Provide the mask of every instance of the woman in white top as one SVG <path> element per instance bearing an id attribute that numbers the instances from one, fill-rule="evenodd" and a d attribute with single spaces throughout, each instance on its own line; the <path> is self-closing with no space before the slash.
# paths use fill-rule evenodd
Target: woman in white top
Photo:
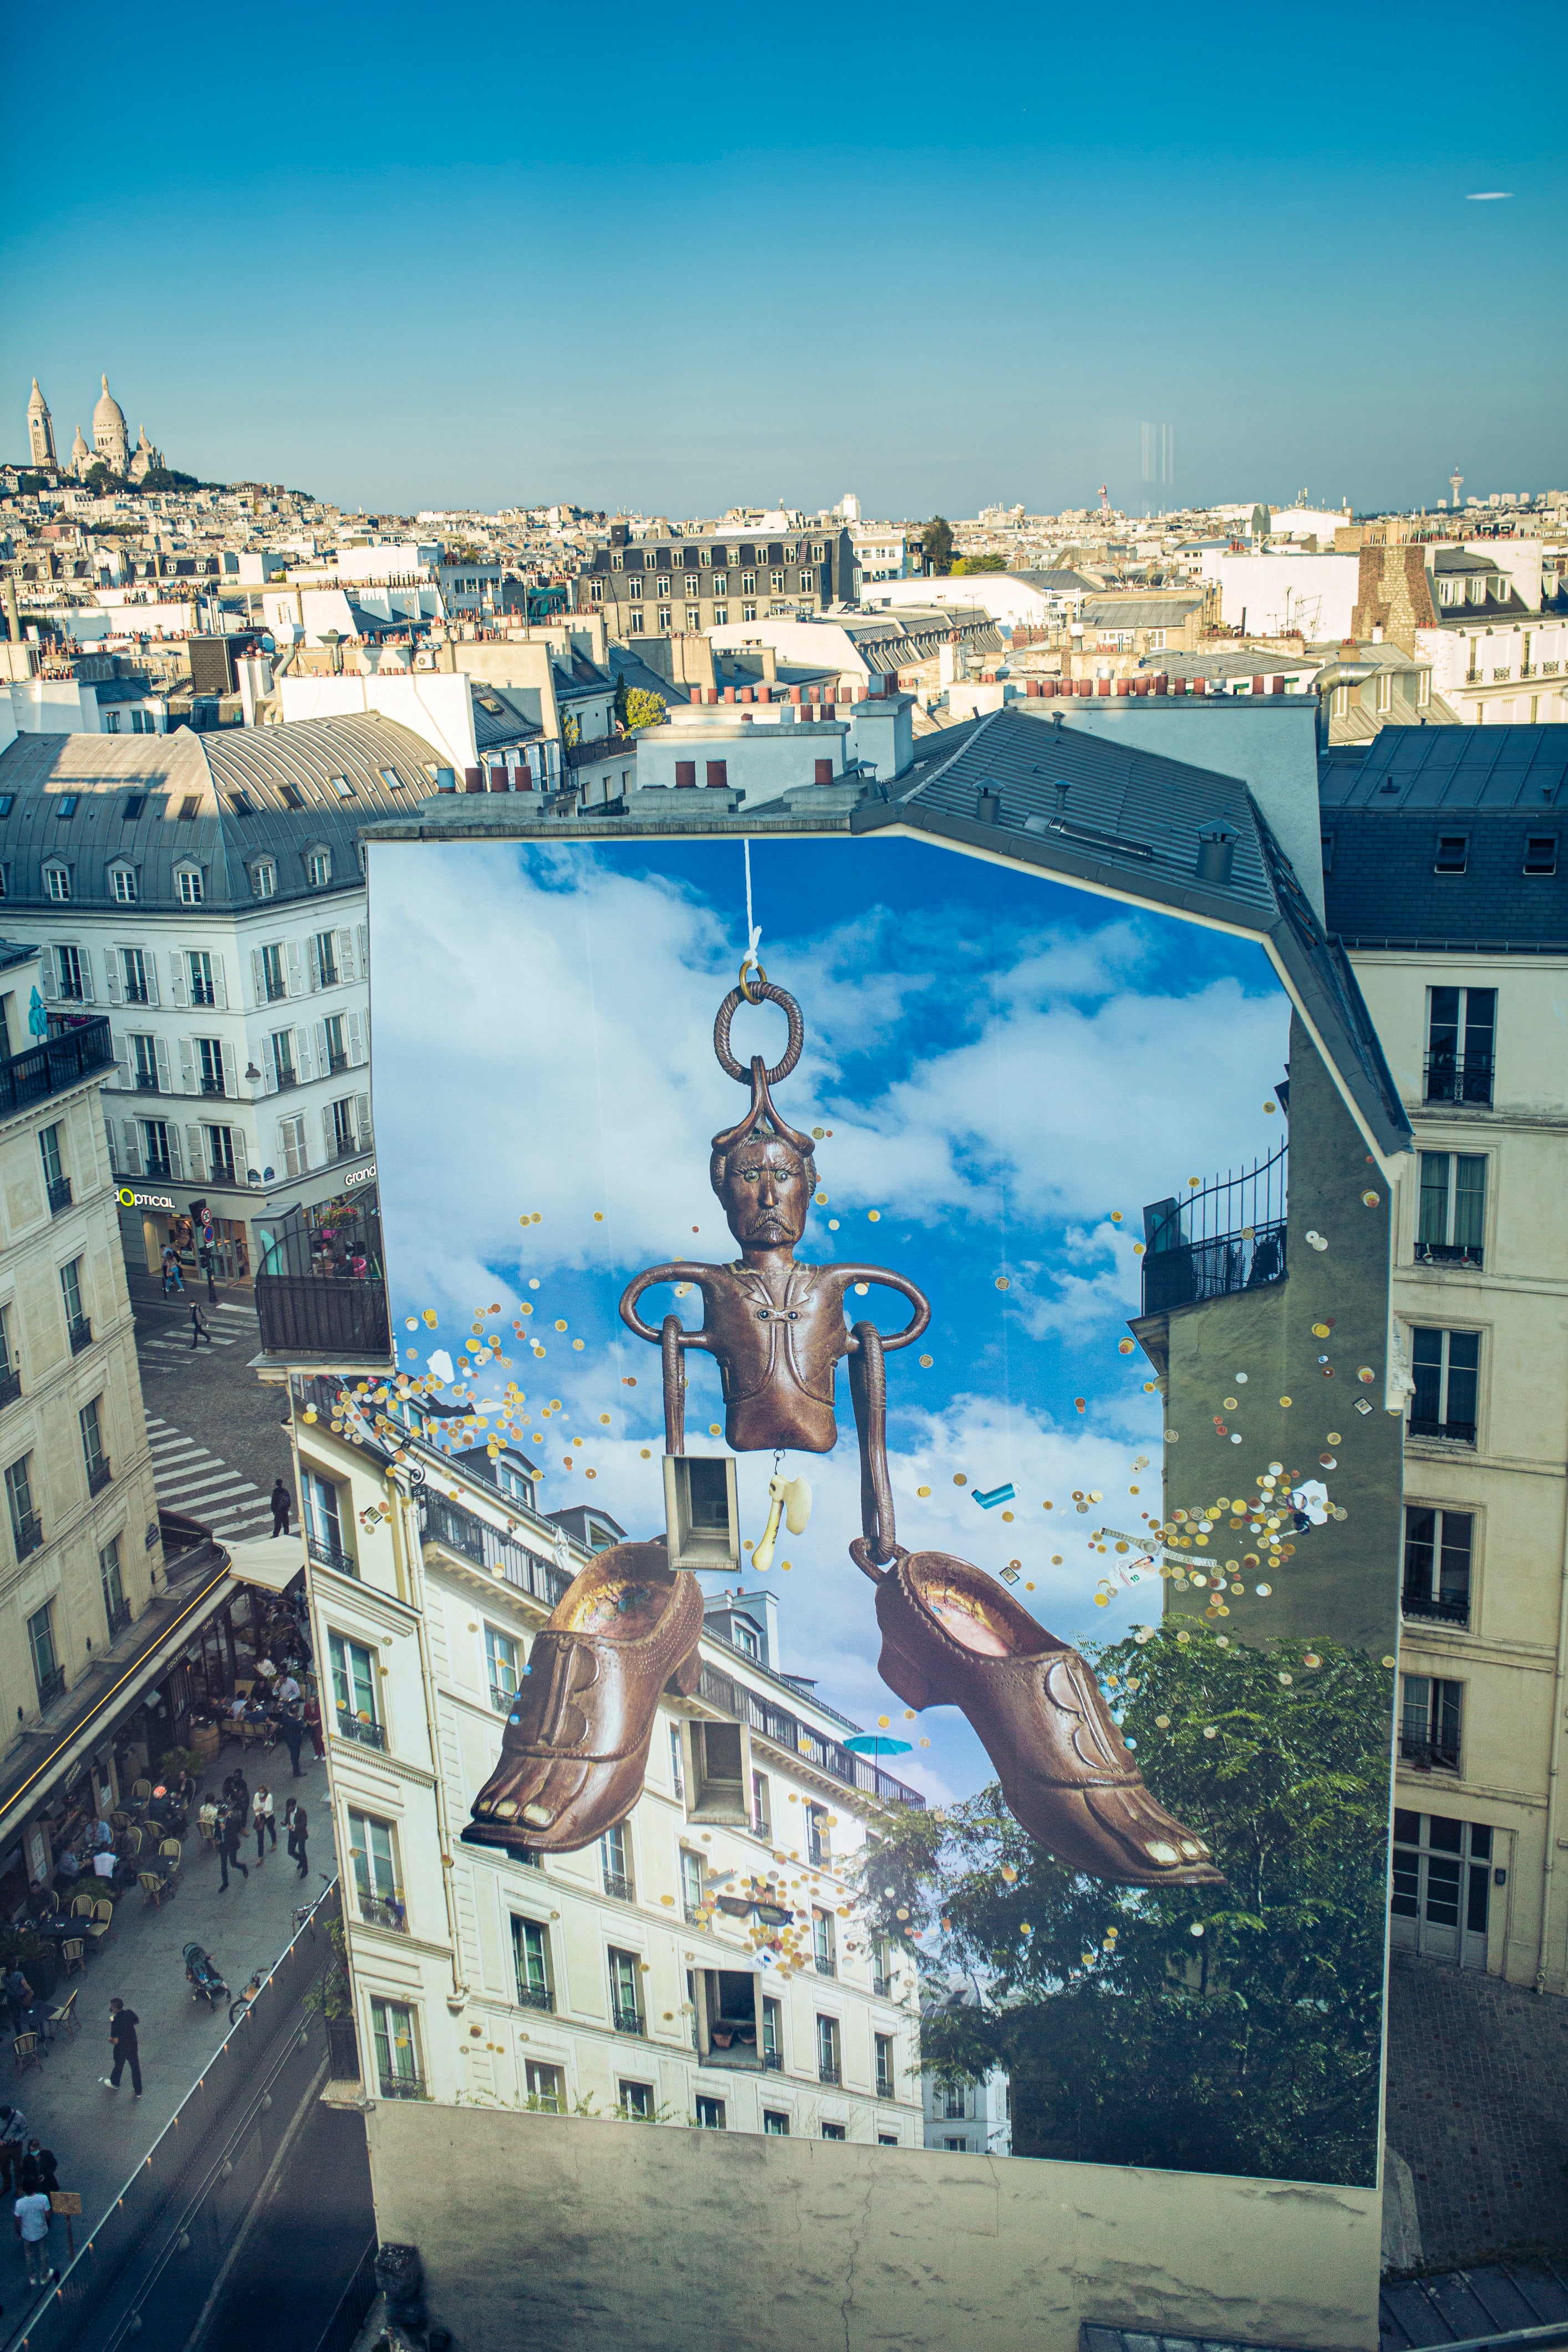
<path id="1" fill-rule="evenodd" d="M 259 1784 L 252 1796 L 252 1814 L 256 1832 L 258 1867 L 264 1862 L 268 1836 L 274 1851 L 277 1843 L 273 1800 L 269 1789 L 266 1784 Z"/>

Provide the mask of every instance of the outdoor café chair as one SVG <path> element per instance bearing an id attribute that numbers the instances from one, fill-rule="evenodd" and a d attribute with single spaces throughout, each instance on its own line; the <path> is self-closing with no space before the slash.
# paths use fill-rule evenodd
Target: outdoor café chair
<path id="1" fill-rule="evenodd" d="M 96 1897 L 82 1892 L 72 1898 L 69 1916 L 74 1918 L 90 1918 L 93 1914 Z"/>
<path id="2" fill-rule="evenodd" d="M 39 2036 L 37 2031 L 29 2031 L 15 2037 L 13 2043 L 16 2072 L 19 2075 L 30 2065 L 42 2066 L 42 2054 L 39 2048 Z"/>
<path id="3" fill-rule="evenodd" d="M 170 1882 L 154 1871 L 143 1871 L 139 1874 L 139 1883 L 142 1890 L 146 1904 L 155 1907 L 161 1903 L 166 1894 L 172 1891 Z"/>
<path id="4" fill-rule="evenodd" d="M 112 1933 L 114 1908 L 112 1902 L 106 1898 L 100 1898 L 92 1906 L 92 1917 L 87 1927 L 87 1936 L 96 1948 Z"/>
<path id="5" fill-rule="evenodd" d="M 64 2000 L 47 2013 L 50 2039 L 57 2039 L 62 2029 L 73 2037 L 80 2022 L 75 2011 L 79 1989 L 73 1989 Z M 80 1939 L 72 1939 L 75 1945 L 78 1965 L 80 1965 Z"/>
<path id="6" fill-rule="evenodd" d="M 84 1939 L 79 1937 L 62 1939 L 59 1948 L 65 1973 L 68 1977 L 73 1972 L 85 1970 L 84 1953 Z M 70 1998 L 74 2003 L 75 1996 L 74 1991 Z"/>
<path id="7" fill-rule="evenodd" d="M 183 1860 L 183 1846 L 179 1838 L 170 1835 L 159 1843 L 158 1854 L 175 1868 L 179 1867 Z"/>

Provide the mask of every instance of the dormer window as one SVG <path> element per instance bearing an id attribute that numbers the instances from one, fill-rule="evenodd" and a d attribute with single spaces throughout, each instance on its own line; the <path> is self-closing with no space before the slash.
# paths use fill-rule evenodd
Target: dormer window
<path id="1" fill-rule="evenodd" d="M 307 852 L 306 864 L 308 884 L 313 888 L 328 887 L 331 880 L 331 854 L 325 846 L 317 846 Z"/>
<path id="2" fill-rule="evenodd" d="M 269 859 L 262 859 L 255 862 L 250 870 L 250 876 L 253 896 L 258 899 L 269 899 L 276 895 L 277 871 L 274 862 Z"/>
<path id="3" fill-rule="evenodd" d="M 203 877 L 200 868 L 194 866 L 186 866 L 175 869 L 175 880 L 177 894 L 181 904 L 187 907 L 202 904 L 205 896 Z"/>
<path id="4" fill-rule="evenodd" d="M 65 902 L 71 898 L 70 873 L 64 865 L 49 864 L 44 867 L 44 879 L 47 895 L 51 901 Z"/>
<path id="5" fill-rule="evenodd" d="M 116 865 L 110 868 L 110 884 L 112 896 L 117 904 L 129 905 L 136 903 L 138 895 L 136 875 L 133 868 L 126 865 Z"/>

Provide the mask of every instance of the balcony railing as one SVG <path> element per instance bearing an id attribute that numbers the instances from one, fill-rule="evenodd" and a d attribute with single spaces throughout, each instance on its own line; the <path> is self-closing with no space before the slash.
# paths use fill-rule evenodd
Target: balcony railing
<path id="1" fill-rule="evenodd" d="M 634 2007 L 628 2008 L 617 2003 L 613 2008 L 612 2015 L 614 2030 L 622 2034 L 640 2038 L 646 2038 L 646 2022 L 640 2011 Z"/>
<path id="2" fill-rule="evenodd" d="M 890 1980 L 887 1976 L 874 1973 L 872 1979 L 872 1989 L 874 1996 L 887 1999 L 890 1994 Z"/>
<path id="3" fill-rule="evenodd" d="M 358 1894 L 358 1906 L 361 1917 L 364 1922 L 404 1934 L 408 1932 L 405 1905 L 398 1897 L 384 1898 L 362 1890 Z"/>
<path id="4" fill-rule="evenodd" d="M 705 1663 L 700 1686 L 702 1698 L 749 1727 L 797 1761 L 804 1759 L 837 1780 L 890 1805 L 924 1806 L 923 1794 L 879 1769 L 871 1759 L 854 1754 L 837 1740 L 803 1723 L 798 1717 Z"/>
<path id="5" fill-rule="evenodd" d="M 265 984 L 265 1001 L 270 1003 L 284 1000 L 288 992 L 286 980 L 280 979 L 275 982 L 269 978 Z"/>
<path id="6" fill-rule="evenodd" d="M 22 1392 L 19 1370 L 8 1370 L 0 1373 L 0 1409 L 16 1400 Z"/>
<path id="7" fill-rule="evenodd" d="M 145 1174 L 149 1181 L 173 1181 L 173 1165 L 170 1160 L 148 1155 L 145 1163 Z"/>
<path id="8" fill-rule="evenodd" d="M 876 2095 L 885 2101 L 891 2101 L 895 2096 L 895 2090 L 891 2076 L 881 2073 L 877 2076 Z"/>
<path id="9" fill-rule="evenodd" d="M 683 1903 L 683 1916 L 687 1924 L 706 1928 L 710 1923 L 710 1913 L 707 1905 L 688 1900 Z"/>
<path id="10" fill-rule="evenodd" d="M 1483 1266 L 1483 1246 L 1479 1244 L 1454 1244 L 1417 1241 L 1415 1245 L 1415 1263 L 1436 1265 L 1460 1265 L 1480 1270 Z"/>
<path id="11" fill-rule="evenodd" d="M 71 1205 L 73 1201 L 72 1180 L 68 1176 L 63 1176 L 51 1181 L 47 1188 L 48 1204 L 51 1215 L 57 1214 Z"/>
<path id="12" fill-rule="evenodd" d="M 1144 1208 L 1145 1253 L 1142 1264 L 1142 1311 L 1146 1315 L 1271 1284 L 1286 1277 L 1288 1143 L 1237 1176 L 1221 1179 L 1182 1200 L 1173 1197 Z"/>
<path id="13" fill-rule="evenodd" d="M 100 1457 L 98 1461 L 88 1468 L 88 1482 L 89 1496 L 97 1496 L 111 1480 L 111 1466 L 108 1457 Z"/>
<path id="14" fill-rule="evenodd" d="M 1402 1594 L 1402 1613 L 1406 1616 L 1466 1627 L 1469 1620 L 1468 1594 L 1457 1597 L 1436 1596 L 1407 1588 Z"/>
<path id="15" fill-rule="evenodd" d="M 335 1709 L 337 1735 L 348 1740 L 379 1749 L 386 1748 L 385 1727 L 373 1719 L 366 1719 L 349 1708 L 339 1706 Z"/>
<path id="16" fill-rule="evenodd" d="M 635 1901 L 635 1881 L 629 1876 L 605 1869 L 603 1874 L 603 1889 L 605 1894 L 611 1898 L 628 1903 Z"/>
<path id="17" fill-rule="evenodd" d="M 384 2099 L 426 2099 L 430 2095 L 426 2082 L 422 2076 L 411 2074 L 388 2074 L 383 2072 L 379 2076 L 379 2095 Z"/>
<path id="18" fill-rule="evenodd" d="M 478 1517 L 426 1489 L 419 1494 L 423 1536 L 437 1542 L 553 1610 L 572 1580 L 554 1563 L 542 1560 Z"/>
<path id="19" fill-rule="evenodd" d="M 491 1708 L 504 1715 L 510 1714 L 517 1695 L 515 1691 L 492 1684 L 489 1686 Z"/>
<path id="20" fill-rule="evenodd" d="M 519 1984 L 517 1990 L 517 2000 L 520 2005 L 546 2013 L 553 2013 L 553 1996 L 549 1988 Z"/>
<path id="21" fill-rule="evenodd" d="M 337 1573 L 358 1580 L 357 1563 L 353 1556 L 343 1549 L 340 1544 L 308 1534 L 306 1538 L 306 1548 L 309 1558 L 316 1564 Z"/>
<path id="22" fill-rule="evenodd" d="M 1458 1770 L 1459 1760 L 1459 1744 L 1437 1742 L 1402 1734 L 1400 1744 L 1401 1760 L 1419 1769 Z"/>
<path id="23" fill-rule="evenodd" d="M 326 1075 L 340 1075 L 350 1067 L 349 1056 L 346 1051 L 329 1052 L 326 1058 Z"/>
<path id="24" fill-rule="evenodd" d="M 781 2053 L 775 2049 L 764 2048 L 761 2057 L 763 2070 L 784 2072 L 784 2062 Z"/>
<path id="25" fill-rule="evenodd" d="M 841 2078 L 841 2068 L 837 2063 L 826 2060 L 821 2060 L 818 2068 L 818 2080 L 825 2084 L 838 2085 Z"/>
<path id="26" fill-rule="evenodd" d="M 90 1318 L 82 1314 L 70 1321 L 68 1335 L 72 1355 L 79 1354 L 91 1343 L 93 1335 Z"/>
<path id="27" fill-rule="evenodd" d="M 16 1555 L 18 1562 L 26 1558 L 41 1546 L 44 1539 L 41 1520 L 37 1513 L 29 1513 L 14 1524 L 14 1536 Z"/>
<path id="28" fill-rule="evenodd" d="M 114 1065 L 110 1022 L 104 1015 L 86 1019 L 25 1052 L 0 1062 L 0 1115 L 9 1115 Z"/>
<path id="29" fill-rule="evenodd" d="M 161 1091 L 159 1078 L 154 1071 L 139 1070 L 134 1074 L 133 1090 L 156 1094 Z"/>
<path id="30" fill-rule="evenodd" d="M 815 1955 L 815 1967 L 816 1974 L 828 1978 L 835 1978 L 837 1974 L 836 1959 L 834 1956 L 819 1952 Z"/>
<path id="31" fill-rule="evenodd" d="M 41 1709 L 46 1709 L 65 1692 L 67 1685 L 66 1675 L 63 1667 L 56 1667 L 47 1674 L 37 1677 L 38 1704 Z"/>
<path id="32" fill-rule="evenodd" d="M 198 1086 L 198 1090 L 204 1097 L 224 1097 L 226 1093 L 225 1079 L 221 1074 L 202 1075 Z"/>
<path id="33" fill-rule="evenodd" d="M 107 1609 L 106 1613 L 109 1631 L 109 1637 L 111 1642 L 132 1623 L 132 1614 L 129 1603 L 123 1601 Z"/>
<path id="34" fill-rule="evenodd" d="M 341 1356 L 353 1360 L 385 1359 L 392 1351 L 384 1285 L 380 1279 L 346 1276 L 258 1273 L 256 1279 L 256 1301 L 263 1350 L 281 1354 Z"/>
<path id="35" fill-rule="evenodd" d="M 1476 1441 L 1477 1426 L 1473 1421 L 1441 1420 L 1411 1414 L 1407 1425 L 1410 1436 L 1441 1439 L 1474 1446 Z"/>
<path id="36" fill-rule="evenodd" d="M 1489 1106 L 1492 1100 L 1493 1056 L 1489 1052 L 1474 1052 L 1459 1057 L 1450 1054 L 1430 1054 L 1425 1065 L 1425 1101 Z"/>

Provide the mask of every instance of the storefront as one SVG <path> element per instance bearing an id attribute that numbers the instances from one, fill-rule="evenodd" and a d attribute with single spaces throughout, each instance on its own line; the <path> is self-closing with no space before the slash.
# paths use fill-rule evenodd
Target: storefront
<path id="1" fill-rule="evenodd" d="M 205 1281 L 206 1249 L 215 1279 L 225 1284 L 249 1283 L 264 1265 L 269 1244 L 276 1252 L 270 1271 L 323 1272 L 344 1271 L 341 1259 L 364 1259 L 363 1271 L 380 1276 L 380 1232 L 375 1212 L 376 1173 L 374 1160 L 342 1165 L 289 1184 L 286 1192 L 268 1168 L 266 1183 L 247 1187 L 179 1181 L 121 1181 L 117 1193 L 123 1254 L 130 1271 L 158 1275 L 165 1245 L 174 1248 L 185 1286 Z"/>
<path id="2" fill-rule="evenodd" d="M 183 1203 L 173 1192 L 138 1190 L 126 1185 L 118 1193 L 122 1244 L 128 1266 L 152 1274 L 161 1273 L 164 1247 L 174 1249 L 184 1280 L 204 1276 L 208 1257 L 216 1278 L 229 1283 L 251 1279 L 251 1240 L 247 1222 L 213 1211 L 206 1193 L 197 1193 Z"/>

